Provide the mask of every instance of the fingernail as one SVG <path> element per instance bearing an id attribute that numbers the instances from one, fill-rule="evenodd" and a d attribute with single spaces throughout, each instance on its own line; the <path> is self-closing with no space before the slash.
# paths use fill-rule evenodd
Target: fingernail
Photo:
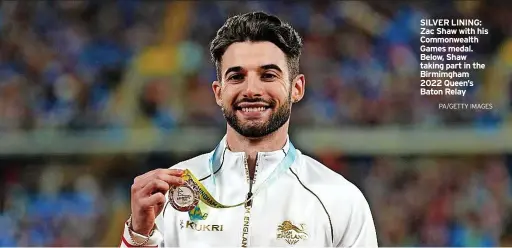
<path id="1" fill-rule="evenodd" d="M 179 181 L 180 184 L 184 184 L 184 180 L 180 178 Z"/>

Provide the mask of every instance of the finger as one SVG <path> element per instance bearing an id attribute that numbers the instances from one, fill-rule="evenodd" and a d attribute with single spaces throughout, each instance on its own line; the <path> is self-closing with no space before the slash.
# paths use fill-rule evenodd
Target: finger
<path id="1" fill-rule="evenodd" d="M 152 175 L 159 174 L 164 174 L 178 176 L 182 176 L 183 174 L 183 170 L 179 169 L 159 168 L 161 169 L 156 169 L 152 171 L 151 170 L 151 174 L 148 174 L 148 177 Z"/>
<path id="2" fill-rule="evenodd" d="M 141 182 L 146 184 L 140 189 L 144 190 L 145 187 L 155 180 L 158 180 L 166 182 L 169 186 L 178 186 L 183 184 L 184 182 L 182 178 L 181 177 L 173 176 L 165 174 L 156 174 L 158 175 L 154 175 L 153 178 L 150 178 L 146 179 L 146 182 Z"/>
<path id="3" fill-rule="evenodd" d="M 146 209 L 150 207 L 151 207 L 163 204 L 166 202 L 165 194 L 158 192 L 148 197 L 141 199 L 139 202 L 141 208 Z"/>
<path id="4" fill-rule="evenodd" d="M 157 170 L 153 170 L 138 176 L 134 178 L 134 184 L 144 186 L 146 183 L 147 185 L 147 179 L 152 177 L 156 172 L 157 174 Z"/>
<path id="5" fill-rule="evenodd" d="M 155 176 L 157 180 L 158 179 L 164 181 L 169 184 L 169 185 L 174 186 L 182 185 L 184 182 L 183 178 L 180 176 L 176 176 L 164 174 L 159 174 Z"/>
<path id="6" fill-rule="evenodd" d="M 180 169 L 162 169 L 165 171 L 162 171 L 168 175 L 178 176 L 182 176 L 184 171 Z"/>
<path id="7" fill-rule="evenodd" d="M 183 172 L 182 170 L 176 169 L 156 169 L 149 172 L 135 178 L 134 183 L 135 185 L 136 183 L 136 187 L 141 189 L 152 180 L 155 178 L 160 178 L 160 175 L 181 176 L 182 176 Z M 165 177 L 163 178 L 167 178 L 169 177 Z"/>
<path id="8" fill-rule="evenodd" d="M 144 196 L 148 196 L 153 194 L 157 192 L 161 192 L 165 194 L 170 188 L 170 184 L 168 182 L 158 179 L 154 179 L 151 181 L 142 188 L 141 194 Z"/>

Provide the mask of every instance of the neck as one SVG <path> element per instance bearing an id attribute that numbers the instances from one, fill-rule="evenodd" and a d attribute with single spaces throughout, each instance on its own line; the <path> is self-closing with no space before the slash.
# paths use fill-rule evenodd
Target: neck
<path id="1" fill-rule="evenodd" d="M 266 136 L 258 138 L 250 138 L 243 136 L 238 133 L 228 125 L 227 129 L 226 138 L 227 143 L 230 150 L 234 152 L 245 152 L 248 162 L 250 177 L 253 178 L 256 165 L 256 159 L 258 152 L 269 152 L 276 151 L 282 148 L 286 143 L 287 139 L 288 124 L 287 123 L 274 132 Z"/>

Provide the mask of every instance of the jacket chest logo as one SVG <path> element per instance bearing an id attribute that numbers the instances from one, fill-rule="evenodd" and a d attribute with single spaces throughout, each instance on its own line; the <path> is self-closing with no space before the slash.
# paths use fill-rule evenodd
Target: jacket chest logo
<path id="1" fill-rule="evenodd" d="M 295 225 L 291 222 L 291 221 L 287 220 L 286 221 L 282 221 L 284 222 L 278 226 L 277 231 L 277 239 L 280 240 L 280 239 L 285 240 L 288 244 L 293 245 L 297 243 L 302 240 L 306 240 L 308 238 L 308 234 L 306 232 L 305 228 L 305 224 L 299 224 L 300 228 Z"/>

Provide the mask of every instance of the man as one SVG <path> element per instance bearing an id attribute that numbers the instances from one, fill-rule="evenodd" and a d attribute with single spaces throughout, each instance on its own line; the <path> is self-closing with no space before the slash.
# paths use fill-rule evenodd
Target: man
<path id="1" fill-rule="evenodd" d="M 131 203 L 132 215 L 126 223 L 121 246 L 183 246 L 198 247 L 221 246 L 294 246 L 377 247 L 376 232 L 368 203 L 360 190 L 341 176 L 294 148 L 288 137 L 288 130 L 292 104 L 304 98 L 305 76 L 299 73 L 299 60 L 302 44 L 301 38 L 293 28 L 276 17 L 261 12 L 232 16 L 220 29 L 211 44 L 211 54 L 216 66 L 218 81 L 213 82 L 212 87 L 216 102 L 221 108 L 227 121 L 226 135 L 215 150 L 180 163 L 169 169 L 158 169 L 135 178 L 131 193 Z M 191 172 L 218 203 L 237 206 L 197 208 L 204 212 L 182 212 L 176 202 L 184 199 L 189 191 L 185 188 L 175 189 L 186 184 L 182 177 L 186 169 Z"/>

